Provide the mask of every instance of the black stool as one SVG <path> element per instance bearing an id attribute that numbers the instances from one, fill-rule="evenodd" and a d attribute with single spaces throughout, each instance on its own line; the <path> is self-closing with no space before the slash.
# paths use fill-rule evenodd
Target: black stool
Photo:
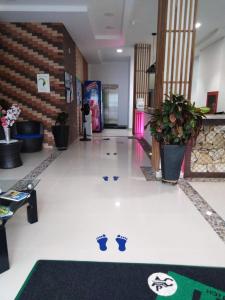
<path id="1" fill-rule="evenodd" d="M 9 169 L 18 167 L 22 165 L 22 161 L 20 156 L 20 152 L 22 144 L 22 141 L 12 141 L 14 142 L 6 143 L 0 143 L 0 168 L 5 169 Z"/>
<path id="2" fill-rule="evenodd" d="M 13 127 L 12 134 L 13 138 L 23 141 L 22 145 L 21 152 L 28 153 L 36 152 L 42 150 L 43 138 L 43 126 L 40 122 L 36 121 L 23 121 L 19 122 L 16 122 Z"/>

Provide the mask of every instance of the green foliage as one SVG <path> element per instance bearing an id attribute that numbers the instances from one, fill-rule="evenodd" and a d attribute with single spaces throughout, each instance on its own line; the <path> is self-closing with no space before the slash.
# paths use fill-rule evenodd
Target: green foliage
<path id="1" fill-rule="evenodd" d="M 150 128 L 152 136 L 154 136 L 157 141 L 163 144 L 182 145 L 187 144 L 191 137 L 197 137 L 202 125 L 202 120 L 204 115 L 199 109 L 195 107 L 195 103 L 193 104 L 189 101 L 185 99 L 183 95 L 178 95 L 172 94 L 171 96 L 167 96 L 160 109 L 156 109 L 151 118 L 150 123 Z"/>
<path id="2" fill-rule="evenodd" d="M 66 123 L 68 119 L 68 113 L 62 112 L 57 115 L 56 124 L 65 125 L 66 125 Z"/>

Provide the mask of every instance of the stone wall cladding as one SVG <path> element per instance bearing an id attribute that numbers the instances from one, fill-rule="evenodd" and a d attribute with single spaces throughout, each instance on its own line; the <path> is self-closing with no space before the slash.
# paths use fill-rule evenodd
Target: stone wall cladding
<path id="1" fill-rule="evenodd" d="M 191 172 L 212 172 L 219 173 L 225 172 L 225 125 L 221 126 L 211 125 L 205 125 L 201 131 L 197 139 L 196 144 L 192 149 L 191 158 Z"/>
<path id="2" fill-rule="evenodd" d="M 49 145 L 54 145 L 53 138 L 51 131 L 51 126 L 54 125 L 56 115 L 65 108 L 64 66 L 64 61 L 63 44 L 64 38 L 62 28 L 63 24 L 33 23 L 0 23 L 0 99 L 6 100 L 9 104 L 18 103 L 22 110 L 21 117 L 22 120 L 36 120 L 42 122 L 45 128 L 44 135 L 44 142 Z M 49 94 L 37 92 L 36 77 L 38 73 L 50 73 L 50 88 L 51 92 Z"/>

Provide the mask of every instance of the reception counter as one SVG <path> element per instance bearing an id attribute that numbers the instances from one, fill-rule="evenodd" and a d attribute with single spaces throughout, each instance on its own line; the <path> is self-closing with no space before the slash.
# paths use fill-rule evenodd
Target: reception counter
<path id="1" fill-rule="evenodd" d="M 185 158 L 185 171 L 184 173 L 185 177 L 225 177 L 225 115 L 212 115 L 208 114 L 210 115 L 206 115 L 206 119 L 203 120 L 203 126 L 197 139 L 195 145 L 188 145 Z"/>
<path id="2" fill-rule="evenodd" d="M 187 147 L 185 157 L 184 170 L 184 177 L 225 177 L 225 114 L 221 114 L 215 115 L 207 114 L 205 119 L 203 119 L 203 126 L 197 139 L 195 143 L 190 143 Z M 149 121 L 151 117 L 151 110 L 135 110 L 135 135 L 142 138 L 148 143 L 151 148 L 152 144 L 152 139 L 149 126 L 144 130 L 144 127 Z"/>

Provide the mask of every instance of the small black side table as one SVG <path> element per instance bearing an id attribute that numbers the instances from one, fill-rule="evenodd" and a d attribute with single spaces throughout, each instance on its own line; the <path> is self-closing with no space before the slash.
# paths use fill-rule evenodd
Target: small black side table
<path id="1" fill-rule="evenodd" d="M 22 165 L 22 161 L 20 156 L 20 152 L 22 145 L 22 141 L 14 140 L 12 140 L 8 143 L 2 140 L 0 140 L 0 168 L 5 169 L 9 169 L 18 167 Z"/>
<path id="2" fill-rule="evenodd" d="M 25 205 L 27 205 L 27 219 L 30 224 L 32 224 L 36 222 L 38 222 L 37 201 L 36 191 L 33 187 L 40 181 L 36 180 L 38 181 L 34 182 L 31 190 L 22 190 L 29 193 L 29 197 L 19 202 L 15 202 L 7 200 L 1 199 L 1 193 L 0 196 L 0 204 L 3 205 L 8 206 L 13 213 L 13 215 L 9 217 L 1 218 L 0 219 L 0 274 L 4 272 L 9 269 L 9 260 L 7 242 L 6 230 L 5 226 L 7 222 L 11 219 L 19 208 Z M 2 185 L 1 182 L 0 180 L 0 185 Z M 26 181 L 24 181 L 25 185 Z"/>

